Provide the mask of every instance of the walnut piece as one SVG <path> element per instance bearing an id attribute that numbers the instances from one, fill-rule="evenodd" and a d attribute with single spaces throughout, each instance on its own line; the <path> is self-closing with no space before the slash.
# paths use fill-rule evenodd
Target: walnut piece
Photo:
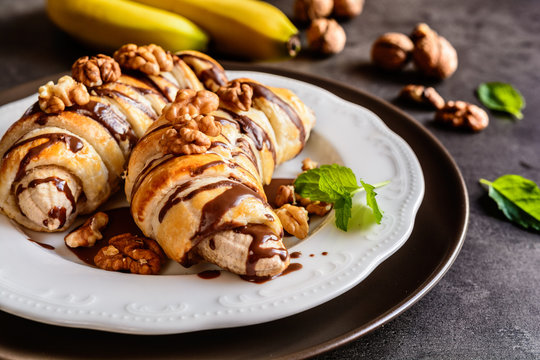
<path id="1" fill-rule="evenodd" d="M 295 204 L 296 202 L 295 196 L 294 187 L 293 185 L 280 185 L 277 191 L 275 200 L 275 204 L 278 208 L 286 204 Z"/>
<path id="2" fill-rule="evenodd" d="M 84 105 L 88 103 L 90 99 L 89 93 L 84 85 L 75 81 L 71 76 L 62 76 L 56 85 L 51 81 L 39 88 L 38 102 L 41 109 L 47 113 L 57 113 L 62 111 L 66 108 L 75 104 Z"/>
<path id="3" fill-rule="evenodd" d="M 475 131 L 480 131 L 487 127 L 489 123 L 489 118 L 486 112 L 478 106 L 462 101 L 448 101 L 441 109 L 436 112 L 435 117 L 435 121 L 458 128 L 466 128 Z"/>
<path id="4" fill-rule="evenodd" d="M 100 268 L 111 271 L 121 271 L 147 275 L 158 274 L 166 259 L 164 252 L 155 241 L 147 238 L 140 237 L 127 233 L 113 237 L 109 241 L 109 245 L 100 249 L 94 259 L 95 264 Z"/>
<path id="5" fill-rule="evenodd" d="M 98 212 L 84 222 L 84 224 L 75 230 L 70 233 L 65 237 L 65 241 L 66 245 L 72 248 L 79 247 L 90 247 L 94 246 L 97 240 L 102 239 L 101 229 L 105 227 L 108 223 L 109 219 L 107 214 L 103 212 Z"/>
<path id="6" fill-rule="evenodd" d="M 364 0 L 334 0 L 334 7 L 333 11 L 335 16 L 339 18 L 350 18 L 354 17 L 358 15 L 362 12 L 364 4 Z"/>
<path id="7" fill-rule="evenodd" d="M 333 19 L 327 19 L 322 18 L 313 20 L 306 34 L 309 48 L 316 52 L 327 55 L 339 53 L 344 49 L 346 41 L 346 35 L 344 29 Z"/>
<path id="8" fill-rule="evenodd" d="M 87 56 L 79 58 L 72 66 L 72 77 L 86 86 L 91 87 L 103 85 L 105 83 L 117 81 L 121 75 L 120 65 L 112 58 L 106 55 L 100 54 L 90 58 Z"/>
<path id="9" fill-rule="evenodd" d="M 305 171 L 317 168 L 318 167 L 318 163 L 314 161 L 309 158 L 305 158 L 302 162 L 302 171 Z"/>
<path id="10" fill-rule="evenodd" d="M 193 116 L 201 114 L 208 114 L 218 109 L 219 105 L 219 98 L 215 93 L 205 90 L 197 91 L 190 89 L 183 89 L 178 91 L 174 102 L 166 106 L 163 111 L 165 118 L 172 123 L 182 122 L 181 117 L 187 114 Z"/>
<path id="11" fill-rule="evenodd" d="M 393 71 L 400 70 L 407 64 L 411 57 L 414 45 L 410 38 L 406 35 L 401 33 L 390 32 L 384 34 L 377 39 L 372 46 L 371 55 L 372 62 L 377 66 L 383 69 Z"/>
<path id="12" fill-rule="evenodd" d="M 211 147 L 211 142 L 207 135 L 200 131 L 186 126 L 181 127 L 175 126 L 173 128 L 169 129 L 165 132 L 160 140 L 160 145 L 163 148 L 165 153 L 180 154 L 184 154 L 188 155 L 193 154 L 200 154 L 205 152 Z"/>
<path id="13" fill-rule="evenodd" d="M 308 234 L 309 229 L 308 220 L 308 213 L 305 208 L 292 205 L 286 204 L 281 207 L 275 211 L 283 226 L 284 230 L 300 239 L 304 239 Z"/>
<path id="14" fill-rule="evenodd" d="M 316 202 L 311 202 L 305 206 L 306 209 L 309 214 L 314 214 L 319 216 L 323 216 L 325 215 L 332 210 L 332 204 L 327 202 L 315 201 Z"/>
<path id="15" fill-rule="evenodd" d="M 400 99 L 418 104 L 425 105 L 432 107 L 435 109 L 441 109 L 445 104 L 444 100 L 433 87 L 426 87 L 422 85 L 416 85 L 410 84 L 403 87 L 399 95 Z"/>
<path id="16" fill-rule="evenodd" d="M 458 59 L 456 50 L 445 38 L 439 35 L 425 23 L 420 23 L 415 28 L 411 36 L 414 43 L 413 58 L 414 64 L 420 72 L 429 77 L 440 79 L 444 79 L 452 75 L 456 70 L 458 66 Z"/>
<path id="17" fill-rule="evenodd" d="M 301 22 L 306 22 L 312 20 L 329 16 L 332 12 L 334 4 L 334 0 L 296 0 L 294 7 L 294 18 Z"/>
<path id="18" fill-rule="evenodd" d="M 253 88 L 249 85 L 236 80 L 233 80 L 225 86 L 221 86 L 216 92 L 220 99 L 220 102 L 222 106 L 229 109 L 233 111 L 248 111 L 252 105 Z"/>
<path id="19" fill-rule="evenodd" d="M 153 44 L 142 46 L 138 46 L 134 44 L 127 44 L 124 45 L 114 53 L 114 58 L 123 68 L 134 70 L 138 70 L 149 75 L 158 75 L 163 71 L 170 71 L 173 67 L 173 62 L 172 55 L 161 47 L 157 45 Z"/>

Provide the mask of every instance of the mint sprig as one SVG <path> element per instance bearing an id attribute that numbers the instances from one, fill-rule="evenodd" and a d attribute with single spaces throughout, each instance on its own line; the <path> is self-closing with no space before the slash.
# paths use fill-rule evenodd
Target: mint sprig
<path id="1" fill-rule="evenodd" d="M 337 164 L 323 165 L 318 168 L 312 169 L 300 174 L 294 183 L 295 192 L 304 198 L 308 198 L 313 201 L 321 201 L 331 203 L 334 205 L 336 220 L 335 225 L 343 231 L 347 231 L 352 209 L 352 197 L 358 192 L 363 190 L 366 191 L 366 204 L 372 209 L 376 222 L 380 224 L 382 217 L 382 213 L 377 205 L 375 188 L 387 184 L 387 182 L 375 185 L 375 186 L 368 184 L 361 180 L 361 185 L 358 185 L 356 177 L 351 169 Z"/>

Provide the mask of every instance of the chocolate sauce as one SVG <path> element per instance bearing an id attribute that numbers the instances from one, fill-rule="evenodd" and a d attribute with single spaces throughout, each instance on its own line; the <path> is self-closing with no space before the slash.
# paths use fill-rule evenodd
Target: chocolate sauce
<path id="1" fill-rule="evenodd" d="M 328 252 L 325 251 L 320 254 L 324 256 L 328 255 Z"/>
<path id="2" fill-rule="evenodd" d="M 54 246 L 47 244 L 39 242 L 30 238 L 28 238 L 28 240 L 39 245 L 44 248 L 50 250 L 54 250 L 55 248 Z"/>
<path id="3" fill-rule="evenodd" d="M 299 263 L 290 263 L 289 265 L 282 273 L 275 276 L 270 276 L 260 277 L 254 276 L 240 275 L 240 278 L 246 281 L 258 284 L 261 284 L 274 279 L 278 277 L 286 275 L 292 272 L 297 271 L 303 268 L 303 265 Z"/>
<path id="4" fill-rule="evenodd" d="M 99 96 L 106 96 L 112 98 L 119 98 L 121 99 L 131 106 L 138 109 L 144 113 L 150 118 L 154 120 L 158 117 L 154 110 L 149 106 L 144 103 L 137 101 L 133 99 L 127 95 L 119 91 L 109 89 L 99 88 L 95 88 L 94 91 Z"/>
<path id="5" fill-rule="evenodd" d="M 275 201 L 277 194 L 278 188 L 282 185 L 291 185 L 293 184 L 295 179 L 275 178 L 274 177 L 269 184 L 264 186 L 264 191 L 267 197 L 268 201 L 268 202 L 272 207 L 273 208 L 278 208 L 278 207 L 275 202 Z"/>
<path id="6" fill-rule="evenodd" d="M 197 274 L 197 276 L 203 279 L 213 279 L 218 277 L 221 275 L 221 271 L 219 270 L 205 270 L 207 271 L 202 271 Z"/>
<path id="7" fill-rule="evenodd" d="M 227 77 L 224 71 L 218 66 L 213 62 L 207 59 L 190 54 L 179 54 L 178 57 L 184 61 L 196 74 L 200 81 L 204 84 L 207 89 L 211 89 L 215 87 L 214 84 L 221 86 L 226 85 L 228 81 Z M 210 67 L 206 69 L 202 70 L 198 70 L 192 63 L 193 60 L 203 62 L 209 65 Z"/>
<path id="8" fill-rule="evenodd" d="M 62 207 L 58 207 L 54 206 L 53 208 L 49 210 L 48 214 L 48 218 L 52 219 L 56 219 L 59 220 L 60 224 L 58 227 L 59 228 L 63 227 L 66 221 L 67 217 L 67 212 L 66 208 Z M 47 227 L 49 222 L 49 219 L 45 219 L 44 221 L 43 219 L 43 224 L 46 228 Z"/>
<path id="9" fill-rule="evenodd" d="M 109 221 L 105 228 L 102 231 L 103 238 L 97 241 L 95 245 L 91 247 L 82 247 L 74 248 L 68 247 L 78 258 L 87 264 L 95 267 L 94 258 L 97 253 L 102 247 L 107 246 L 110 238 L 125 233 L 130 233 L 134 235 L 144 237 L 142 232 L 135 223 L 131 215 L 129 207 L 127 207 L 104 211 L 109 216 Z"/>
<path id="10" fill-rule="evenodd" d="M 161 125 L 160 125 L 145 133 L 139 140 L 140 141 L 141 141 L 146 138 L 151 134 L 165 128 L 172 127 L 174 126 L 170 123 L 166 123 Z"/>
<path id="11" fill-rule="evenodd" d="M 113 110 L 110 105 L 92 100 L 90 102 L 84 105 L 75 105 L 67 110 L 69 110 L 90 118 L 102 125 L 113 137 L 118 142 L 128 140 L 130 149 L 134 146 L 137 141 L 137 137 L 130 125 L 125 116 L 123 117 Z"/>
<path id="12" fill-rule="evenodd" d="M 238 156 L 238 155 L 242 154 L 247 157 L 254 166 L 258 169 L 258 162 L 256 157 L 248 141 L 244 138 L 241 137 L 237 139 L 236 144 L 237 150 L 234 151 L 230 154 L 234 157 Z"/>
<path id="13" fill-rule="evenodd" d="M 302 254 L 301 252 L 297 251 L 295 252 L 290 253 L 290 257 L 294 259 L 299 258 Z"/>
<path id="14" fill-rule="evenodd" d="M 232 119 L 237 125 L 241 131 L 252 139 L 257 149 L 261 151 L 265 145 L 271 152 L 275 162 L 276 156 L 276 152 L 273 144 L 265 130 L 257 124 L 257 123 L 247 116 L 238 114 L 235 113 L 226 109 L 220 109 L 230 115 Z M 217 120 L 224 119 L 218 117 Z M 229 118 L 225 120 L 230 121 Z"/>
<path id="15" fill-rule="evenodd" d="M 46 134 L 42 134 L 22 141 L 17 143 L 7 150 L 3 157 L 5 157 L 14 149 L 36 140 L 41 139 L 47 139 L 47 141 L 29 149 L 25 156 L 21 159 L 18 170 L 15 177 L 14 182 L 19 182 L 26 172 L 26 168 L 31 160 L 39 155 L 42 151 L 58 142 L 64 142 L 71 152 L 75 153 L 82 149 L 84 145 L 82 141 L 78 138 L 64 133 L 48 133 Z"/>
<path id="16" fill-rule="evenodd" d="M 231 163 L 227 163 L 224 161 L 220 160 L 216 160 L 216 161 L 209 162 L 198 167 L 194 169 L 190 170 L 190 176 L 193 177 L 197 176 L 201 174 L 206 170 L 211 167 L 213 167 L 219 165 L 228 165 L 232 168 L 236 166 L 236 165 Z"/>
<path id="17" fill-rule="evenodd" d="M 304 145 L 306 138 L 305 128 L 301 119 L 294 109 L 277 95 L 275 94 L 269 89 L 263 85 L 251 82 L 243 82 L 249 85 L 253 88 L 253 98 L 263 98 L 279 106 L 283 110 L 298 129 L 300 133 L 299 138 L 303 146 Z"/>

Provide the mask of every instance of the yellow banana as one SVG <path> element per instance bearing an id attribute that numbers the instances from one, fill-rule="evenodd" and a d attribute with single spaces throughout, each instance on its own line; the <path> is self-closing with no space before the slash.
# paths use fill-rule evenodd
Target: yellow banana
<path id="1" fill-rule="evenodd" d="M 205 30 L 211 37 L 213 47 L 219 52 L 252 59 L 269 59 L 296 55 L 300 48 L 300 43 L 297 29 L 279 9 L 265 2 L 253 0 L 135 0 L 135 1 L 173 12 L 186 17 Z"/>
<path id="2" fill-rule="evenodd" d="M 179 15 L 159 9 L 124 0 L 47 0 L 47 11 L 52 21 L 63 30 L 82 41 L 101 50 L 110 50 L 119 48 L 123 44 L 130 43 L 145 44 L 154 43 L 172 51 L 191 49 L 203 50 L 207 45 L 208 37 L 200 28 L 187 19 Z"/>

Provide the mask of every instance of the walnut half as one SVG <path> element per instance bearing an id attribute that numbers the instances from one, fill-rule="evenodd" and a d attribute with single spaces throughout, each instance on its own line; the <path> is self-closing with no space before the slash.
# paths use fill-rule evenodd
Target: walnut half
<path id="1" fill-rule="evenodd" d="M 39 88 L 38 93 L 39 93 L 38 100 L 39 105 L 42 110 L 47 113 L 57 113 L 62 111 L 66 108 L 75 104 L 84 105 L 88 103 L 90 99 L 89 93 L 84 85 L 75 81 L 71 76 L 64 76 L 59 79 L 57 84 L 55 84 L 51 81 Z"/>
<path id="2" fill-rule="evenodd" d="M 105 83 L 117 81 L 121 75 L 120 65 L 112 58 L 106 55 L 100 54 L 99 55 L 90 57 L 86 56 L 80 58 L 72 65 L 72 75 L 74 79 L 84 84 L 85 86 L 90 87 L 99 86 Z"/>
<path id="3" fill-rule="evenodd" d="M 95 245 L 96 241 L 102 238 L 101 230 L 107 225 L 109 219 L 107 214 L 103 212 L 98 212 L 84 222 L 84 224 L 75 230 L 68 234 L 65 238 L 65 242 L 68 246 L 73 248 L 78 247 L 90 247 Z"/>
<path id="4" fill-rule="evenodd" d="M 172 55 L 161 47 L 154 44 L 143 46 L 138 46 L 135 44 L 127 44 L 124 45 L 114 53 L 114 59 L 124 68 L 133 70 L 137 70 L 149 75 L 158 75 L 162 71 L 171 71 L 174 65 Z"/>
<path id="5" fill-rule="evenodd" d="M 275 211 L 283 226 L 284 230 L 300 239 L 304 239 L 308 234 L 309 229 L 308 218 L 308 213 L 305 208 L 291 205 L 290 204 L 286 204 L 281 207 Z"/>
<path id="6" fill-rule="evenodd" d="M 165 254 L 156 241 L 146 238 L 140 237 L 127 233 L 113 237 L 109 241 L 109 245 L 100 249 L 94 259 L 95 264 L 102 269 L 110 271 L 121 271 L 139 274 L 148 275 L 158 274 L 166 259 Z"/>
<path id="7" fill-rule="evenodd" d="M 249 84 L 242 83 L 237 80 L 233 80 L 225 86 L 221 86 L 216 92 L 220 99 L 221 105 L 233 111 L 248 111 L 250 108 L 252 103 L 253 89 Z"/>

